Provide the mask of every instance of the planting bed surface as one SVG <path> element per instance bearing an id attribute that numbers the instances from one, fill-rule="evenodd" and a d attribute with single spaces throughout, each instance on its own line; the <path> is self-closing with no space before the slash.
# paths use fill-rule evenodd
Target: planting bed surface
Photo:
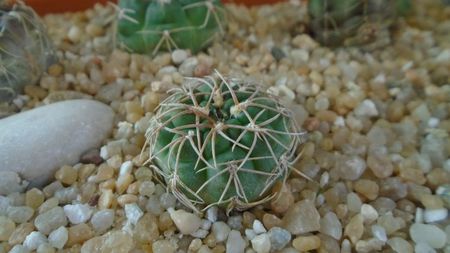
<path id="1" fill-rule="evenodd" d="M 450 222 L 447 217 L 450 200 L 450 119 L 450 90 L 449 79 L 450 57 L 450 9 L 430 0 L 417 2 L 415 13 L 400 21 L 390 45 L 368 52 L 356 48 L 332 49 L 322 47 L 304 32 L 307 23 L 306 6 L 295 1 L 268 6 L 250 8 L 228 4 L 229 20 L 227 36 L 203 53 L 193 55 L 180 50 L 151 57 L 113 50 L 113 7 L 99 5 L 80 13 L 46 15 L 44 19 L 62 62 L 51 67 L 36 86 L 30 86 L 10 106 L 1 108 L 3 114 L 12 114 L 62 100 L 81 98 L 98 100 L 110 106 L 116 113 L 111 137 L 103 142 L 102 147 L 82 156 L 83 163 L 61 167 L 48 187 L 0 196 L 0 252 L 30 248 L 39 252 L 215 252 L 283 252 L 450 252 Z M 184 76 L 202 76 L 213 73 L 216 68 L 223 75 L 243 78 L 280 97 L 283 103 L 293 110 L 297 122 L 308 134 L 302 147 L 302 156 L 295 168 L 313 180 L 310 181 L 293 172 L 284 186 L 279 185 L 274 189 L 282 192 L 277 199 L 243 212 L 232 212 L 227 217 L 224 211 L 213 207 L 200 215 L 194 214 L 176 201 L 175 197 L 165 191 L 146 162 L 149 150 L 141 152 L 145 142 L 145 131 L 158 103 L 167 96 L 166 91 L 181 84 Z"/>

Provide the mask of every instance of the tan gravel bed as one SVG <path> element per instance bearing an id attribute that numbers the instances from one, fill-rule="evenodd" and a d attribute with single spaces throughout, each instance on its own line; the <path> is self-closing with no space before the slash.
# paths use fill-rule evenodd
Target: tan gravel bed
<path id="1" fill-rule="evenodd" d="M 416 15 L 401 21 L 391 44 L 379 50 L 366 52 L 353 48 L 333 50 L 321 47 L 304 32 L 308 20 L 304 6 L 293 1 L 277 5 L 251 8 L 229 6 L 230 15 L 229 32 L 225 40 L 210 47 L 207 52 L 193 56 L 184 51 L 160 54 L 153 58 L 112 49 L 112 7 L 99 6 L 81 13 L 50 15 L 44 18 L 62 60 L 61 64 L 52 66 L 42 78 L 39 85 L 26 87 L 25 95 L 16 98 L 12 110 L 25 110 L 58 101 L 76 98 L 89 98 L 101 101 L 111 106 L 117 114 L 113 134 L 99 150 L 93 150 L 81 158 L 82 162 L 74 166 L 64 166 L 55 175 L 55 181 L 43 189 L 34 189 L 0 198 L 0 252 L 27 252 L 26 248 L 40 252 L 145 252 L 164 253 L 177 252 L 220 253 L 307 252 L 450 252 L 450 222 L 448 215 L 450 198 L 450 165 L 450 43 L 447 33 L 450 29 L 450 9 L 427 3 L 428 13 L 418 6 Z M 141 152 L 145 141 L 144 135 L 154 109 L 166 95 L 166 91 L 181 84 L 184 76 L 202 76 L 211 73 L 215 69 L 226 75 L 244 78 L 279 96 L 295 113 L 296 120 L 309 134 L 303 146 L 303 156 L 295 167 L 313 180 L 311 181 L 293 173 L 284 186 L 278 185 L 275 190 L 283 192 L 278 199 L 244 212 L 232 212 L 228 218 L 222 210 L 211 208 L 201 216 L 194 215 L 164 189 L 145 162 L 148 151 Z"/>

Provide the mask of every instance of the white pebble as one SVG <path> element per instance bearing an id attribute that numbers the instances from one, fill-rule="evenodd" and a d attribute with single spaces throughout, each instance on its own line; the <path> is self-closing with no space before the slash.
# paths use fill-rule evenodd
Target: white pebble
<path id="1" fill-rule="evenodd" d="M 125 207 L 125 213 L 128 220 L 131 224 L 136 225 L 138 221 L 143 215 L 144 214 L 143 212 L 136 203 L 132 203 L 134 204 L 126 204 Z"/>
<path id="2" fill-rule="evenodd" d="M 432 247 L 425 243 L 421 242 L 420 242 L 415 245 L 415 253 L 436 253 L 436 250 L 432 248 Z"/>
<path id="3" fill-rule="evenodd" d="M 204 219 L 202 219 L 201 228 L 201 229 L 208 230 L 211 228 L 212 224 L 212 222 L 208 220 Z"/>
<path id="4" fill-rule="evenodd" d="M 378 116 L 378 111 L 373 101 L 369 99 L 366 99 L 360 104 L 358 106 L 354 111 L 356 116 L 358 116 L 365 117 L 363 116 L 371 117 Z"/>
<path id="5" fill-rule="evenodd" d="M 209 208 L 206 213 L 206 216 L 209 221 L 213 222 L 217 221 L 218 215 L 218 208 L 217 206 L 213 206 Z"/>
<path id="6" fill-rule="evenodd" d="M 221 221 L 220 221 L 212 224 L 212 232 L 217 242 L 222 242 L 226 240 L 231 230 L 229 226 L 225 223 Z"/>
<path id="7" fill-rule="evenodd" d="M 51 232 L 48 238 L 48 240 L 51 246 L 58 249 L 62 249 L 65 245 L 68 239 L 68 231 L 66 227 L 62 226 L 57 229 Z"/>
<path id="8" fill-rule="evenodd" d="M 39 246 L 39 245 L 47 242 L 47 239 L 45 235 L 40 232 L 36 231 L 32 231 L 28 236 L 26 236 L 24 243 L 23 241 L 23 246 L 32 251 L 37 249 Z"/>
<path id="9" fill-rule="evenodd" d="M 428 122 L 428 126 L 431 128 L 435 128 L 439 125 L 440 121 L 438 118 L 430 117 L 432 118 L 429 118 Z"/>
<path id="10" fill-rule="evenodd" d="M 72 224 L 79 224 L 88 221 L 91 216 L 93 212 L 93 211 L 92 207 L 87 204 L 75 204 L 73 205 L 68 205 L 64 206 L 64 212 L 67 217 Z"/>
<path id="11" fill-rule="evenodd" d="M 173 51 L 171 56 L 172 58 L 173 63 L 178 65 L 182 63 L 186 58 L 187 60 L 188 55 L 186 51 L 185 50 L 177 49 Z"/>
<path id="12" fill-rule="evenodd" d="M 183 210 L 174 210 L 173 208 L 169 208 L 168 211 L 172 220 L 173 220 L 175 224 L 181 233 L 187 235 L 193 233 L 200 228 L 201 224 L 201 220 L 197 215 L 190 213 L 187 212 Z"/>
<path id="13" fill-rule="evenodd" d="M 415 223 L 423 223 L 424 221 L 424 210 L 421 208 L 416 208 L 415 219 Z"/>
<path id="14" fill-rule="evenodd" d="M 387 241 L 387 237 L 386 233 L 385 228 L 379 225 L 372 225 L 371 229 L 372 233 L 373 236 L 377 239 L 381 241 L 385 242 Z"/>
<path id="15" fill-rule="evenodd" d="M 226 253 L 244 253 L 244 252 L 246 245 L 246 244 L 239 231 L 235 230 L 232 230 L 229 234 L 226 244 Z"/>
<path id="16" fill-rule="evenodd" d="M 69 30 L 67 36 L 68 38 L 71 42 L 76 43 L 80 41 L 82 33 L 81 29 L 77 26 L 72 26 Z"/>
<path id="17" fill-rule="evenodd" d="M 363 204 L 361 207 L 361 214 L 366 224 L 369 224 L 375 221 L 378 217 L 378 213 L 374 207 L 368 204 Z"/>
<path id="18" fill-rule="evenodd" d="M 36 251 L 36 253 L 55 253 L 56 251 L 52 246 L 47 243 L 46 243 L 39 245 L 39 246 Z"/>
<path id="19" fill-rule="evenodd" d="M 199 238 L 203 239 L 204 238 L 209 234 L 208 230 L 203 229 L 199 229 L 193 233 L 191 233 L 191 236 L 196 237 L 194 238 Z"/>
<path id="20" fill-rule="evenodd" d="M 245 229 L 245 234 L 246 238 L 250 240 L 254 239 L 257 235 L 253 229 Z"/>
<path id="21" fill-rule="evenodd" d="M 433 225 L 415 223 L 409 228 L 410 235 L 412 239 L 415 243 L 419 243 L 422 242 L 427 244 L 436 249 L 439 249 L 444 247 L 447 241 L 447 236 L 445 232 L 437 226 Z"/>
<path id="22" fill-rule="evenodd" d="M 258 253 L 268 253 L 270 252 L 271 244 L 269 235 L 267 233 L 263 233 L 263 234 L 258 235 L 253 239 L 251 241 L 252 246 L 254 250 Z"/>
<path id="23" fill-rule="evenodd" d="M 16 245 L 8 252 L 11 253 L 30 253 L 30 250 L 29 250 L 25 247 L 19 244 L 17 245 Z"/>
<path id="24" fill-rule="evenodd" d="M 437 222 L 444 220 L 448 217 L 448 210 L 445 208 L 441 208 L 439 209 L 434 209 L 430 210 L 428 209 L 424 211 L 424 220 L 426 223 L 430 223 Z"/>
<path id="25" fill-rule="evenodd" d="M 120 167 L 119 176 L 121 176 L 131 174 L 133 167 L 133 165 L 131 161 L 125 161 Z"/>
<path id="26" fill-rule="evenodd" d="M 264 226 L 259 220 L 255 219 L 253 223 L 253 229 L 257 235 L 258 234 L 266 233 L 267 231 Z"/>
<path id="27" fill-rule="evenodd" d="M 114 219 L 114 211 L 110 209 L 104 209 L 106 210 L 101 210 L 97 212 L 93 215 L 91 219 L 91 223 L 95 231 L 99 232 L 103 232 L 107 230 L 113 225 Z"/>

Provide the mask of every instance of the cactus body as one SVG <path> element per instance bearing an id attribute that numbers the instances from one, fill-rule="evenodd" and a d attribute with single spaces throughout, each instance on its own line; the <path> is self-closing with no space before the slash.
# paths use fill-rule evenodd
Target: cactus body
<path id="1" fill-rule="evenodd" d="M 41 75 L 50 65 L 56 61 L 56 55 L 52 45 L 44 27 L 36 13 L 30 8 L 20 2 L 11 5 L 4 1 L 0 5 L 0 102 L 7 102 L 14 98 L 16 95 L 22 91 L 24 86 L 35 84 L 39 79 Z"/>
<path id="2" fill-rule="evenodd" d="M 403 15 L 410 9 L 411 5 L 410 0 L 344 0 L 340 1 L 330 0 L 310 0 L 308 8 L 311 19 L 311 31 L 314 37 L 322 44 L 326 46 L 363 46 L 369 49 L 384 45 L 390 41 L 388 29 L 399 15 Z"/>
<path id="3" fill-rule="evenodd" d="M 119 3 L 119 17 L 117 31 L 117 39 L 120 46 L 132 52 L 145 54 L 154 54 L 162 50 L 171 50 L 179 48 L 184 49 L 190 49 L 194 54 L 207 46 L 219 35 L 223 33 L 224 25 L 224 10 L 219 0 L 121 0 Z"/>
<path id="4" fill-rule="evenodd" d="M 156 171 L 164 178 L 169 190 L 183 203 L 195 210 L 200 206 L 216 205 L 233 209 L 244 209 L 266 201 L 272 197 L 269 193 L 275 182 L 285 179 L 296 156 L 296 149 L 300 141 L 301 134 L 292 117 L 291 112 L 278 103 L 276 99 L 259 90 L 254 86 L 244 84 L 240 81 L 222 78 L 218 81 L 210 77 L 204 79 L 196 79 L 177 90 L 161 104 L 152 120 L 146 136 L 150 147 L 150 158 Z"/>

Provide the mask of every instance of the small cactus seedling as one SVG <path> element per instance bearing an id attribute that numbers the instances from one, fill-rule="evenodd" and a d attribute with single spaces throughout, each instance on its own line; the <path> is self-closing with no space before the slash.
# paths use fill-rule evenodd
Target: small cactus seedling
<path id="1" fill-rule="evenodd" d="M 197 211 L 199 206 L 206 208 L 213 205 L 240 210 L 265 202 L 276 195 L 270 193 L 271 187 L 278 181 L 284 182 L 297 158 L 296 151 L 302 136 L 289 110 L 284 107 L 273 97 L 253 86 L 234 79 L 225 79 L 217 72 L 219 78 L 209 77 L 202 79 L 191 79 L 160 104 L 146 134 L 153 169 L 164 178 L 169 191 L 173 193 L 183 204 Z"/>
<path id="2" fill-rule="evenodd" d="M 403 15 L 409 10 L 411 5 L 410 0 L 344 0 L 340 1 L 330 0 L 309 0 L 308 8 L 311 19 L 310 25 L 312 34 L 321 44 L 332 47 L 339 46 L 363 46 L 370 49 L 389 43 L 390 39 L 389 29 L 399 15 Z"/>
<path id="3" fill-rule="evenodd" d="M 0 1 L 0 102 L 7 102 L 14 98 L 16 95 L 22 91 L 24 86 L 35 84 L 39 79 L 42 73 L 47 70 L 48 66 L 56 61 L 56 53 L 43 25 L 35 12 L 21 2 L 9 1 Z"/>
<path id="4" fill-rule="evenodd" d="M 170 51 L 176 49 L 189 49 L 195 53 L 203 49 L 211 43 L 215 38 L 224 33 L 224 10 L 220 0 L 120 0 L 118 7 L 117 38 L 118 46 L 135 53 L 149 54 L 153 55 L 162 50 Z"/>

